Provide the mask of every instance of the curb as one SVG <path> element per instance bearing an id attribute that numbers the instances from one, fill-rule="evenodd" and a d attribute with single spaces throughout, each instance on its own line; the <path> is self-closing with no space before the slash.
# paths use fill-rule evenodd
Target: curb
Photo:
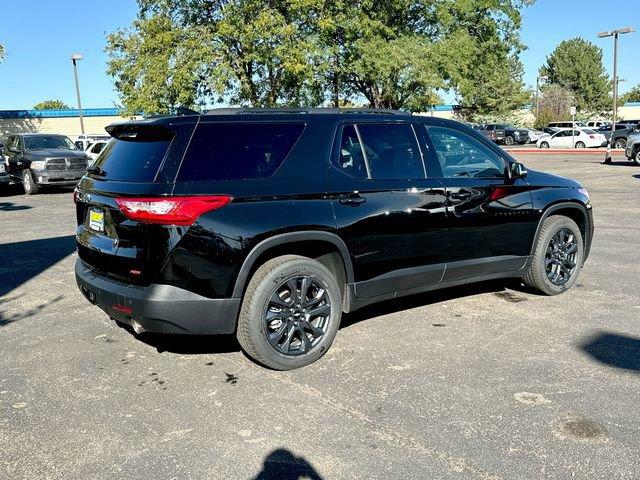
<path id="1" fill-rule="evenodd" d="M 586 154 L 591 155 L 606 155 L 606 149 L 552 149 L 530 148 L 505 148 L 503 149 L 509 153 L 550 154 L 554 154 L 558 153 L 565 154 L 582 155 Z M 611 154 L 624 154 L 624 149 L 610 149 Z"/>

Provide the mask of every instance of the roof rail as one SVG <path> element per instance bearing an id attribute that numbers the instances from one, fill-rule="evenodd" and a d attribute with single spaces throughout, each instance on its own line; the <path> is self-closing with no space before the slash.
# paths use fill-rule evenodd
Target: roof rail
<path id="1" fill-rule="evenodd" d="M 252 114 L 344 114 L 365 114 L 388 115 L 411 115 L 410 113 L 396 110 L 388 109 L 360 108 L 293 108 L 289 107 L 277 108 L 250 108 L 246 107 L 230 108 L 215 108 L 206 112 L 205 115 L 229 115 Z"/>

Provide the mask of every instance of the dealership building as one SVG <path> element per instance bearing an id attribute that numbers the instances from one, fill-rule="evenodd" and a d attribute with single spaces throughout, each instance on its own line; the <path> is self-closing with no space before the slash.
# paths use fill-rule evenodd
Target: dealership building
<path id="1" fill-rule="evenodd" d="M 63 109 L 61 110 L 0 110 L 0 137 L 5 137 L 10 134 L 19 133 L 31 133 L 35 132 L 58 133 L 73 137 L 81 133 L 79 110 L 75 109 Z M 123 116 L 121 110 L 114 108 L 91 108 L 82 110 L 85 134 L 105 134 L 105 127 L 110 124 L 129 120 L 134 117 Z M 631 120 L 640 119 L 640 102 L 632 102 L 618 108 L 618 119 L 623 120 Z M 443 118 L 456 118 L 460 109 L 453 105 L 436 105 L 432 111 L 424 112 L 423 115 L 430 115 Z M 527 110 L 522 112 L 523 121 L 530 122 L 533 117 L 531 111 Z"/>

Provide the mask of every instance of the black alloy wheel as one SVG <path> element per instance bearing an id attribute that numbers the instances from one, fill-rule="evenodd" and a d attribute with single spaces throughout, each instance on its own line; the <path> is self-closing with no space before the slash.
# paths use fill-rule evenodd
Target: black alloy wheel
<path id="1" fill-rule="evenodd" d="M 331 303 L 326 287 L 321 280 L 308 275 L 291 277 L 279 285 L 272 292 L 263 316 L 265 334 L 272 347 L 278 352 L 284 355 L 295 356 L 309 352 L 318 345 L 325 333 L 331 321 Z"/>
<path id="2" fill-rule="evenodd" d="M 547 277 L 551 283 L 557 286 L 565 285 L 577 269 L 578 244 L 575 235 L 569 228 L 562 228 L 555 233 L 548 244 L 545 259 L 545 269 Z"/>

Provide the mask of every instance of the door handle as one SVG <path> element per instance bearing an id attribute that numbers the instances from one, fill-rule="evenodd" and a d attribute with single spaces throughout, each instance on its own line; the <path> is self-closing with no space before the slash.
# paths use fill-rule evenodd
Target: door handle
<path id="1" fill-rule="evenodd" d="M 340 196 L 339 200 L 340 204 L 352 206 L 357 206 L 365 202 L 366 202 L 366 198 L 361 196 L 356 192 Z"/>

